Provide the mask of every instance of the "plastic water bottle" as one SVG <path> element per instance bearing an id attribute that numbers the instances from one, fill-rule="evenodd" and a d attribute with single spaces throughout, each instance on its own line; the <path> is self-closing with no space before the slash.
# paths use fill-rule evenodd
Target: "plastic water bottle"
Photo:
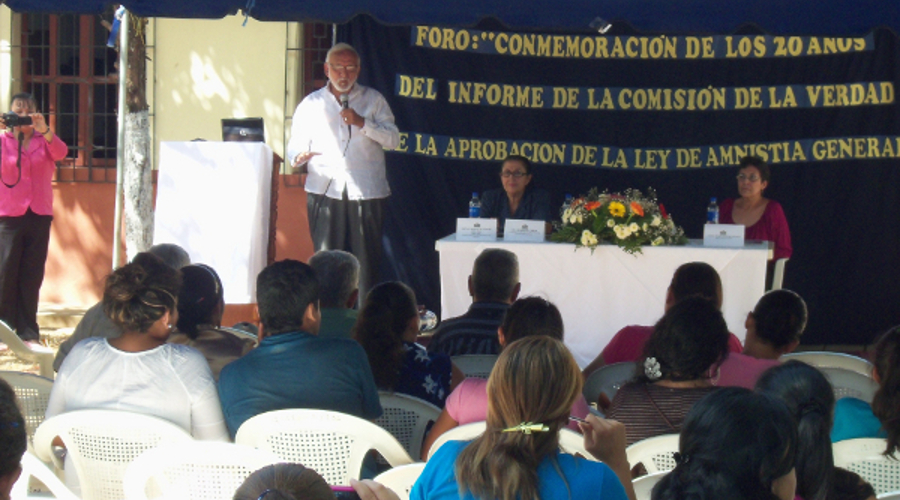
<path id="1" fill-rule="evenodd" d="M 570 208 L 572 203 L 574 199 L 572 195 L 570 194 L 566 194 L 565 196 L 565 200 L 560 209 L 560 217 L 562 217 L 566 210 Z"/>
<path id="2" fill-rule="evenodd" d="M 708 206 L 707 211 L 707 224 L 719 224 L 719 208 L 717 204 L 717 198 L 712 197 Z"/>
<path id="3" fill-rule="evenodd" d="M 480 218 L 481 208 L 482 204 L 477 192 L 473 192 L 472 197 L 469 203 L 469 218 Z"/>

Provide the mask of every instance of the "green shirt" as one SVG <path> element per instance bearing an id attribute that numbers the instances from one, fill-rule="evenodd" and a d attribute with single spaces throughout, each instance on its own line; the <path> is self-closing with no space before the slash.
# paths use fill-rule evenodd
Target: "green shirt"
<path id="1" fill-rule="evenodd" d="M 351 331 L 357 320 L 358 311 L 353 309 L 339 308 L 321 308 L 321 321 L 318 336 L 325 338 L 346 338 L 348 339 L 352 337 Z"/>

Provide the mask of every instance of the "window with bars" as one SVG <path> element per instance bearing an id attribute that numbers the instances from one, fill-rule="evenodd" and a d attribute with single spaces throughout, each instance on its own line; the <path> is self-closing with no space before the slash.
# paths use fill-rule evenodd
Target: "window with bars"
<path id="1" fill-rule="evenodd" d="M 60 162 L 57 171 L 57 180 L 111 182 L 115 180 L 117 129 L 117 98 L 118 86 L 117 51 L 106 46 L 109 32 L 102 22 L 103 18 L 111 19 L 111 15 L 100 16 L 22 14 L 21 54 L 23 90 L 33 94 L 54 131 L 69 147 L 67 158 Z"/>

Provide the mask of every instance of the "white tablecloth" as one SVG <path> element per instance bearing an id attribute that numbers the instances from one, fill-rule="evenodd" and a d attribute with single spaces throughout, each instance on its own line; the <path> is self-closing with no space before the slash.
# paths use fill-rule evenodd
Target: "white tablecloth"
<path id="1" fill-rule="evenodd" d="M 187 250 L 193 262 L 206 264 L 214 268 L 222 279 L 226 304 L 254 304 L 256 276 L 267 264 L 268 234 L 273 153 L 266 144 L 254 142 L 161 142 L 157 198 L 155 214 L 154 243 L 176 243 Z"/>
<path id="2" fill-rule="evenodd" d="M 442 318 L 451 318 L 465 313 L 471 303 L 466 283 L 475 259 L 485 248 L 503 248 L 516 253 L 520 266 L 521 296 L 537 295 L 547 298 L 560 309 L 565 325 L 565 341 L 582 367 L 593 360 L 619 329 L 628 325 L 652 325 L 663 315 L 667 288 L 676 269 L 684 263 L 695 261 L 707 262 L 719 272 L 723 282 L 724 298 L 722 310 L 731 332 L 743 340 L 745 319 L 765 290 L 766 264 L 770 254 L 767 242 L 748 242 L 744 248 L 711 248 L 702 246 L 702 241 L 692 241 L 687 246 L 645 247 L 642 254 L 631 256 L 612 244 L 599 246 L 593 253 L 587 248 L 576 249 L 574 244 L 545 243 L 475 242 L 460 242 L 452 235 L 435 242 L 440 256 Z"/>

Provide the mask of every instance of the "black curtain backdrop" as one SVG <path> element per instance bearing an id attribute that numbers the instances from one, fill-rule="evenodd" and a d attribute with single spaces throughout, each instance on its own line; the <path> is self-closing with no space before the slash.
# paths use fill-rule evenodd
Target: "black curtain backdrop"
<path id="1" fill-rule="evenodd" d="M 387 152 L 387 175 L 393 192 L 386 207 L 382 278 L 402 280 L 414 288 L 420 302 L 440 314 L 439 260 L 434 241 L 455 232 L 455 218 L 465 216 L 471 192 L 500 187 L 498 160 L 446 158 L 445 147 L 437 147 L 438 157 L 415 154 L 415 134 L 471 138 L 590 145 L 625 149 L 632 161 L 627 169 L 568 165 L 569 161 L 537 163 L 532 183 L 551 192 L 553 206 L 561 204 L 565 194 L 579 195 L 594 186 L 612 191 L 653 187 L 668 210 L 691 238 L 700 238 L 709 197 L 738 197 L 735 165 L 718 165 L 703 155 L 701 168 L 674 168 L 675 149 L 784 142 L 806 148 L 806 161 L 772 161 L 772 178 L 765 195 L 782 203 L 791 229 L 794 251 L 785 274 L 785 287 L 797 291 L 808 302 L 810 318 L 804 344 L 865 344 L 900 319 L 900 267 L 897 262 L 900 239 L 900 170 L 898 164 L 900 127 L 896 98 L 855 106 L 808 107 L 798 93 L 798 107 L 775 109 L 769 101 L 760 109 L 681 111 L 566 109 L 536 109 L 448 103 L 448 81 L 589 88 L 698 88 L 794 86 L 799 91 L 809 85 L 850 84 L 860 82 L 888 82 L 890 89 L 898 79 L 898 37 L 887 29 L 870 33 L 863 50 L 843 54 L 737 58 L 660 59 L 620 58 L 524 57 L 455 50 L 438 50 L 413 44 L 417 27 L 388 27 L 362 16 L 339 28 L 338 38 L 355 46 L 362 55 L 361 83 L 379 89 L 389 101 L 401 132 L 407 134 L 407 152 Z M 892 158 L 876 158 L 864 148 L 852 158 L 816 160 L 811 143 L 818 139 L 886 136 L 876 149 Z M 671 150 L 668 170 L 634 169 L 634 148 Z M 432 78 L 434 99 L 399 96 L 398 75 Z M 476 28 L 496 33 L 506 30 L 498 22 L 486 20 Z M 648 36 L 617 28 L 606 37 Z M 747 27 L 733 35 L 766 35 L 756 28 Z M 766 55 L 774 54 L 779 42 L 769 40 Z M 722 54 L 724 37 L 718 37 L 716 52 Z M 588 31 L 566 35 L 593 35 Z M 548 90 L 543 99 L 553 100 Z"/>

